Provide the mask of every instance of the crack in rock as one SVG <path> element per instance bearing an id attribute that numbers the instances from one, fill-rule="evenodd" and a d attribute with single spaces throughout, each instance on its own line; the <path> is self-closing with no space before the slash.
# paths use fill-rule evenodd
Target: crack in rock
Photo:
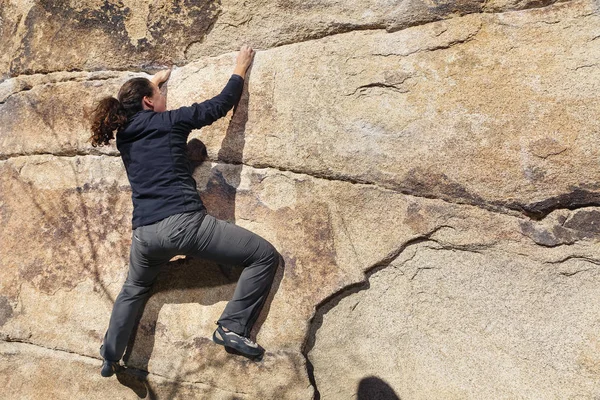
<path id="1" fill-rule="evenodd" d="M 246 392 L 232 390 L 199 381 L 191 381 L 178 379 L 174 379 L 171 377 L 137 368 L 127 366 L 121 370 L 124 373 L 132 375 L 140 378 L 146 381 L 148 376 L 155 376 L 164 379 L 169 382 L 192 385 L 207 388 L 211 388 L 230 393 L 247 395 L 251 394 Z M 69 350 L 61 348 L 48 347 L 40 344 L 27 341 L 23 339 L 14 338 L 7 336 L 7 337 L 0 339 L 0 342 L 21 344 L 22 345 L 35 347 L 50 351 L 70 354 L 87 359 L 91 361 L 98 361 L 98 366 L 100 369 L 102 357 L 94 357 Z"/>
<path id="2" fill-rule="evenodd" d="M 0 154 L 0 161 L 6 161 L 10 160 L 14 158 L 31 157 L 41 156 L 60 157 L 72 158 L 75 157 L 86 157 L 91 156 L 95 157 L 99 156 L 116 157 L 120 157 L 120 153 L 116 150 L 108 152 L 102 152 L 98 150 L 91 149 L 88 151 L 83 151 L 75 149 L 70 150 L 69 149 L 53 153 L 41 151 L 37 152 L 17 153 Z"/>
<path id="3" fill-rule="evenodd" d="M 515 202 L 505 203 L 506 207 L 511 209 L 520 211 L 533 220 L 541 220 L 554 211 L 561 209 L 576 210 L 582 208 L 600 206 L 600 193 L 585 189 L 579 188 L 574 188 L 569 192 L 554 196 L 541 201 L 525 204 Z"/>
<path id="4" fill-rule="evenodd" d="M 554 196 L 544 200 L 532 203 L 510 202 L 493 200 L 489 201 L 467 192 L 463 189 L 464 193 L 454 198 L 446 193 L 435 194 L 429 193 L 425 190 L 417 190 L 413 188 L 356 178 L 339 173 L 329 174 L 292 168 L 287 168 L 261 163 L 256 164 L 235 162 L 222 159 L 207 159 L 211 162 L 232 165 L 240 165 L 258 169 L 268 169 L 308 176 L 318 179 L 371 186 L 378 189 L 424 199 L 439 200 L 451 204 L 475 207 L 489 212 L 516 217 L 525 217 L 539 222 L 556 210 L 566 209 L 571 211 L 584 208 L 600 206 L 600 193 L 584 189 L 576 188 L 569 192 Z M 8 154 L 0 154 L 0 161 L 5 161 L 16 157 L 39 156 L 71 157 L 84 156 L 98 156 L 121 157 L 117 150 L 106 153 L 95 150 L 84 151 L 76 150 L 66 150 L 58 153 L 39 152 Z"/>
<path id="5" fill-rule="evenodd" d="M 586 262 L 588 262 L 595 265 L 600 265 L 600 259 L 596 259 L 591 257 L 579 255 L 570 255 L 562 259 L 555 261 L 546 261 L 547 264 L 560 264 L 565 262 L 569 260 L 580 260 Z"/>
<path id="6" fill-rule="evenodd" d="M 393 33 L 418 26 L 422 26 L 433 23 L 474 14 L 499 14 L 507 12 L 519 12 L 550 7 L 555 5 L 564 4 L 573 0 L 540 0 L 536 2 L 527 3 L 525 7 L 519 8 L 512 8 L 486 9 L 489 0 L 486 0 L 481 6 L 474 10 L 467 10 L 462 13 L 452 13 L 445 16 L 433 15 L 429 18 L 394 26 L 392 23 L 375 23 L 360 25 L 349 23 L 341 23 L 333 24 L 326 30 L 312 34 L 298 40 L 287 41 L 276 43 L 269 47 L 263 50 L 264 51 L 284 46 L 313 41 L 357 31 L 384 30 L 389 33 Z M 131 66 L 115 71 L 132 72 L 142 72 L 150 74 L 155 71 L 165 68 L 168 65 L 160 64 L 145 64 L 137 66 Z M 8 79 L 18 76 L 29 76 L 41 74 L 44 75 L 66 71 L 46 69 L 41 68 L 37 70 L 27 71 L 18 75 L 10 76 Z M 203 42 L 204 38 L 198 41 L 193 41 L 187 44 L 184 50 L 184 66 L 194 61 L 188 58 L 187 53 L 192 45 Z M 89 70 L 75 68 L 65 72 L 101 72 L 101 69 Z M 223 53 L 217 53 L 208 55 L 210 58 L 222 56 L 224 54 L 230 53 L 235 50 L 228 50 Z M 434 48 L 424 51 L 432 51 L 445 48 L 448 48 L 443 46 L 438 48 Z M 212 23 L 216 26 L 217 19 Z"/>
<path id="7" fill-rule="evenodd" d="M 26 339 L 15 338 L 8 335 L 4 335 L 0 340 L 9 343 L 19 343 L 33 346 L 41 348 L 48 350 L 54 351 L 71 354 L 91 359 L 100 359 L 99 357 L 97 358 L 82 354 L 67 349 L 55 347 L 55 348 L 45 346 L 25 340 Z"/>
<path id="8" fill-rule="evenodd" d="M 482 9 L 484 13 L 491 13 L 514 12 L 523 11 L 535 9 L 541 9 L 546 8 L 551 6 L 569 2 L 570 0 L 540 0 L 534 1 L 527 3 L 523 6 L 519 7 L 519 6 L 513 8 L 509 7 L 505 9 L 500 9 L 492 7 L 489 7 L 490 0 L 485 0 Z"/>
<path id="9" fill-rule="evenodd" d="M 309 328 L 302 347 L 302 353 L 306 360 L 307 372 L 309 379 L 315 390 L 315 400 L 319 400 L 320 396 L 314 374 L 314 369 L 308 355 L 315 345 L 317 332 L 322 325 L 324 315 L 339 304 L 342 299 L 361 291 L 369 289 L 370 286 L 369 281 L 372 275 L 390 266 L 390 264 L 404 253 L 408 248 L 425 242 L 432 241 L 431 237 L 442 228 L 454 228 L 447 225 L 441 225 L 430 232 L 408 240 L 394 251 L 390 253 L 366 269 L 364 273 L 364 279 L 346 286 L 327 297 L 315 306 L 315 312 L 308 322 Z"/>
<path id="10" fill-rule="evenodd" d="M 596 63 L 591 63 L 593 64 L 588 64 L 579 66 L 574 69 L 576 71 L 585 68 L 591 68 L 600 66 L 600 64 Z"/>
<path id="11" fill-rule="evenodd" d="M 107 70 L 93 72 L 77 72 L 69 71 L 53 72 L 46 74 L 42 74 L 20 75 L 0 82 L 0 105 L 4 104 L 12 97 L 24 92 L 29 91 L 39 86 L 54 85 L 71 82 L 84 82 L 105 81 L 118 78 L 135 75 L 137 73 L 130 71 L 123 71 L 123 72 Z"/>
<path id="12" fill-rule="evenodd" d="M 563 276 L 569 277 L 573 276 L 582 272 L 588 271 L 590 269 L 582 269 L 584 270 L 579 270 L 571 272 L 560 272 L 559 274 Z"/>
<path id="13" fill-rule="evenodd" d="M 355 95 L 359 90 L 360 92 L 358 95 L 359 97 L 365 93 L 368 89 L 377 88 L 389 89 L 395 92 L 402 93 L 408 93 L 409 90 L 400 86 L 399 85 L 405 82 L 409 77 L 406 78 L 396 84 L 388 84 L 380 82 L 377 82 L 360 86 L 351 93 L 344 95 L 351 96 Z"/>

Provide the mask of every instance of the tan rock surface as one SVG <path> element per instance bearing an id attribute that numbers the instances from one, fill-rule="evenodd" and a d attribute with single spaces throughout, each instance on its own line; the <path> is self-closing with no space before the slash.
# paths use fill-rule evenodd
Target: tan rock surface
<path id="1" fill-rule="evenodd" d="M 178 2 L 35 2 L 0 0 L 0 79 L 0 361 L 0 376 L 11 376 L 6 391 L 17 398 L 76 398 L 106 392 L 117 398 L 133 398 L 143 391 L 160 399 L 185 398 L 311 399 L 315 386 L 323 398 L 361 397 L 385 381 L 399 398 L 593 398 L 598 395 L 597 268 L 600 258 L 598 149 L 599 15 L 595 1 L 572 1 L 527 11 L 552 2 L 372 2 L 350 5 L 332 1 L 261 3 L 227 1 L 186 4 Z M 216 320 L 233 290 L 240 269 L 191 259 L 172 261 L 161 275 L 128 349 L 129 378 L 100 380 L 98 350 L 114 300 L 127 273 L 131 211 L 130 188 L 115 146 L 92 149 L 86 120 L 96 99 L 115 94 L 122 83 L 157 64 L 178 63 L 166 88 L 171 109 L 218 94 L 232 70 L 236 50 L 243 41 L 259 47 L 238 112 L 190 136 L 205 143 L 209 160 L 194 170 L 199 190 L 210 212 L 264 236 L 280 250 L 284 260 L 267 308 L 254 333 L 269 352 L 261 364 L 226 354 L 209 340 Z M 197 159 L 202 152 L 195 139 L 189 149 Z M 51 369 L 59 361 L 65 371 Z"/>
<path id="2" fill-rule="evenodd" d="M 370 276 L 368 289 L 349 295 L 323 317 L 323 323 L 316 336 L 316 345 L 309 355 L 322 399 L 352 398 L 362 391 L 358 398 L 378 398 L 375 393 L 388 385 L 400 399 L 592 399 L 600 394 L 600 385 L 597 378 L 600 364 L 598 311 L 590 303 L 600 295 L 598 260 L 570 260 L 559 265 L 532 260 L 528 255 L 519 255 L 493 250 L 463 250 L 427 241 L 409 248 L 387 268 Z M 367 386 L 367 377 L 380 381 Z"/>
<path id="3" fill-rule="evenodd" d="M 402 224 L 403 210 L 409 207 L 404 196 L 372 187 L 317 179 L 302 175 L 224 165 L 218 166 L 202 165 L 196 173 L 202 195 L 208 208 L 222 218 L 233 220 L 266 237 L 280 249 L 285 261 L 267 319 L 263 321 L 259 339 L 270 350 L 268 359 L 260 365 L 233 359 L 208 340 L 214 328 L 213 323 L 232 294 L 237 271 L 220 271 L 217 266 L 194 260 L 176 261 L 166 269 L 146 308 L 128 359 L 128 365 L 177 380 L 184 373 L 186 381 L 218 383 L 226 373 L 229 389 L 273 398 L 285 388 L 292 398 L 310 397 L 302 347 L 314 306 L 338 289 L 363 279 L 361 271 L 397 249 L 399 242 L 434 229 L 435 223 L 418 220 L 414 226 Z M 122 283 L 126 270 L 128 218 L 130 214 L 129 192 L 119 184 L 124 175 L 118 158 L 94 156 L 57 157 L 53 156 L 15 157 L 3 162 L 2 192 L 22 192 L 25 197 L 8 197 L 2 208 L 2 216 L 8 229 L 3 230 L 1 255 L 7 267 L 1 271 L 6 313 L 0 332 L 7 340 L 23 340 L 46 347 L 61 349 L 95 357 L 110 313 L 110 307 Z M 365 227 L 382 227 L 378 217 L 364 211 L 374 206 L 391 214 L 386 229 L 366 240 L 359 240 Z M 84 186 L 79 181 L 79 177 L 87 177 Z M 300 287 L 311 288 L 305 292 L 297 292 Z M 32 240 L 36 246 L 22 246 Z M 332 191 L 341 195 L 332 198 Z"/>
<path id="4" fill-rule="evenodd" d="M 124 400 L 146 398 L 184 399 L 207 398 L 219 400 L 232 400 L 253 399 L 243 393 L 237 393 L 198 383 L 184 382 L 182 378 L 175 381 L 153 374 L 144 375 L 141 371 L 131 371 L 116 374 L 119 384 L 115 385 L 113 380 L 102 378 L 97 372 L 101 361 L 75 354 L 52 350 L 27 344 L 0 342 L 0 374 L 7 378 L 0 389 L 0 396 L 4 399 L 64 399 L 83 398 L 93 400 L 111 398 Z"/>
<path id="5" fill-rule="evenodd" d="M 600 74 L 596 61 L 600 51 L 595 39 L 600 21 L 592 3 L 578 1 L 537 10 L 496 14 L 475 14 L 419 26 L 392 33 L 380 31 L 352 32 L 264 51 L 257 55 L 250 79 L 247 111 L 232 128 L 225 119 L 201 134 L 211 158 L 296 171 L 329 178 L 373 183 L 402 192 L 491 208 L 522 210 L 540 218 L 558 207 L 598 204 L 597 169 L 588 167 L 597 163 L 600 103 L 596 101 Z M 43 85 L 9 96 L 0 107 L 0 123 L 9 127 L 3 154 L 26 154 L 47 151 L 66 154 L 91 152 L 83 118 L 96 98 L 115 92 L 128 75 L 111 79 Z M 205 58 L 174 71 L 168 92 L 171 108 L 217 94 L 230 74 L 234 54 L 211 59 Z M 19 77 L 3 82 L 5 93 L 24 84 Z M 70 100 L 75 96 L 84 100 L 75 104 Z M 87 79 L 78 72 L 72 79 Z"/>
<path id="6" fill-rule="evenodd" d="M 273 57 L 253 69 L 252 84 L 274 74 L 272 118 L 265 117 L 265 110 L 250 114 L 244 159 L 254 165 L 271 165 L 333 178 L 370 182 L 407 193 L 493 207 L 524 209 L 543 215 L 557 205 L 598 203 L 597 178 L 590 176 L 590 165 L 597 165 L 599 103 L 597 97 L 600 70 L 597 65 L 599 47 L 591 39 L 596 36 L 597 16 L 589 4 L 575 2 L 545 9 L 495 15 L 472 15 L 412 28 L 394 33 L 353 32 L 324 39 L 316 43 L 291 45 L 288 56 Z M 315 65 L 309 68 L 289 67 L 299 65 Z"/>
<path id="7" fill-rule="evenodd" d="M 373 0 L 359 2 L 317 1 L 277 1 L 205 0 L 183 3 L 177 0 L 133 1 L 66 0 L 47 2 L 38 2 L 30 0 L 0 0 L 0 45 L 5 51 L 0 56 L 0 77 L 68 70 L 135 69 L 152 69 L 161 64 L 183 64 L 199 56 L 214 55 L 236 50 L 245 42 L 262 49 L 324 37 L 332 34 L 354 30 L 385 29 L 392 31 L 458 15 L 484 11 L 489 12 L 536 7 L 553 3 L 557 0 L 499 0 L 488 3 L 474 0 L 461 1 L 449 0 L 438 2 L 419 0 L 396 2 L 385 2 Z"/>
<path id="8" fill-rule="evenodd" d="M 182 260 L 172 263 L 161 277 L 147 306 L 128 357 L 128 365 L 176 381 L 199 382 L 223 389 L 274 398 L 283 391 L 291 398 L 310 398 L 302 348 L 314 306 L 339 289 L 362 280 L 362 271 L 377 265 L 385 266 L 404 246 L 420 237 L 428 237 L 452 249 L 484 249 L 501 244 L 505 252 L 512 248 L 535 253 L 536 245 L 520 231 L 523 219 L 491 213 L 477 208 L 415 198 L 370 186 L 323 180 L 296 174 L 234 166 L 206 164 L 197 169 L 196 177 L 209 210 L 213 209 L 266 237 L 280 249 L 285 261 L 267 319 L 263 321 L 258 338 L 269 350 L 267 360 L 259 365 L 230 357 L 208 340 L 219 314 L 233 290 L 236 270 L 220 271 L 217 266 L 194 260 Z M 39 156 L 36 163 L 31 156 L 3 161 L 4 174 L 11 176 L 9 190 L 28 190 L 36 196 L 29 201 L 45 206 L 37 208 L 23 199 L 2 205 L 3 217 L 8 227 L 29 217 L 33 220 L 20 227 L 23 236 L 14 239 L 4 236 L 1 241 L 10 245 L 2 256 L 6 263 L 1 282 L 9 310 L 0 331 L 8 340 L 23 340 L 46 347 L 62 349 L 94 357 L 109 315 L 111 303 L 120 288 L 126 268 L 125 235 L 114 232 L 129 225 L 124 220 L 108 234 L 120 239 L 119 245 L 101 237 L 97 229 L 109 229 L 105 221 L 111 211 L 123 209 L 122 219 L 130 216 L 128 192 L 117 192 L 111 200 L 102 199 L 119 181 L 118 159 L 110 157 L 113 166 L 106 167 L 106 156 L 66 157 Z M 597 260 L 600 256 L 585 244 L 597 234 L 585 236 L 577 222 L 581 213 L 598 214 L 597 210 L 582 210 L 558 219 L 577 240 L 567 249 L 559 247 L 543 251 L 546 262 L 556 263 L 570 256 Z M 60 207 L 72 210 L 59 229 L 47 216 L 60 214 Z M 17 251 L 27 237 L 33 237 L 40 249 L 32 248 L 26 253 Z M 89 185 L 78 192 L 75 170 L 89 178 Z M 94 184 L 93 174 L 105 176 L 104 182 Z M 60 254 L 77 248 L 78 257 Z M 46 259 L 39 258 L 43 248 L 49 248 Z M 533 226 L 536 230 L 550 229 L 540 223 Z M 90 240 L 80 240 L 83 234 L 90 234 Z M 92 251 L 90 243 L 103 245 Z M 578 272 L 567 268 L 564 276 Z M 45 226 L 46 234 L 34 234 Z M 36 275 L 26 276 L 27 271 L 36 271 Z M 221 385 L 227 371 L 227 385 Z M 297 288 L 311 288 L 301 292 Z"/>

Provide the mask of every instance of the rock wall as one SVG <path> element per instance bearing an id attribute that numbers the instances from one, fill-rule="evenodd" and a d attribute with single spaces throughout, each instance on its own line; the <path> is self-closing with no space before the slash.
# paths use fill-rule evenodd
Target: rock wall
<path id="1" fill-rule="evenodd" d="M 52 1 L 0 0 L 0 319 L 0 399 L 124 398 L 197 399 L 378 399 L 590 399 L 600 397 L 600 246 L 600 121 L 600 4 L 593 0 L 547 1 L 294 1 L 276 2 L 242 1 Z M 273 243 L 283 256 L 270 299 L 254 333 L 268 352 L 260 364 L 230 355 L 210 341 L 215 321 L 233 292 L 240 269 L 187 258 L 172 261 L 162 273 L 126 352 L 127 371 L 111 379 L 100 379 L 98 350 L 114 301 L 126 276 L 130 239 L 131 191 L 116 147 L 91 148 L 87 120 L 95 100 L 114 94 L 127 79 L 174 65 L 167 89 L 170 109 L 217 95 L 232 72 L 237 48 L 246 42 L 258 50 L 237 112 L 193 134 L 190 143 L 198 189 L 211 214 L 253 230 Z"/>

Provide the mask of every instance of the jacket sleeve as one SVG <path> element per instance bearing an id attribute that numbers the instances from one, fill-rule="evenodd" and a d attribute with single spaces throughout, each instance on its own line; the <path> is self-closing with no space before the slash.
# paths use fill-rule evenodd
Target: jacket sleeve
<path id="1" fill-rule="evenodd" d="M 239 100 L 243 91 L 244 79 L 240 76 L 234 73 L 220 94 L 210 99 L 200 103 L 195 103 L 190 106 L 182 107 L 175 110 L 169 111 L 170 115 L 171 123 L 175 125 L 181 125 L 189 129 L 198 129 L 204 126 L 210 125 L 217 120 L 225 116 Z"/>

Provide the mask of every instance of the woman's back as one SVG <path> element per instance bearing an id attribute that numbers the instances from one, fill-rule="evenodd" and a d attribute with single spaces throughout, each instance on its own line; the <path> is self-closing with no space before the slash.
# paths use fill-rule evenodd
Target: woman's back
<path id="1" fill-rule="evenodd" d="M 243 77 L 233 74 L 220 94 L 209 100 L 171 111 L 155 112 L 151 110 L 143 110 L 138 112 L 129 119 L 127 125 L 117 133 L 117 145 L 122 157 L 132 189 L 133 213 L 132 222 L 133 228 L 150 224 L 175 214 L 193 211 L 206 211 L 197 191 L 188 159 L 186 155 L 187 139 L 192 129 L 197 129 L 209 125 L 228 113 L 240 97 L 244 82 Z"/>
<path id="2" fill-rule="evenodd" d="M 156 113 L 150 110 L 143 110 L 133 116 L 127 126 L 117 134 L 117 145 L 125 166 L 132 190 L 133 211 L 132 224 L 134 229 L 139 226 L 147 225 L 174 214 L 191 211 L 205 210 L 196 188 L 196 183 L 192 176 L 186 153 L 186 144 L 190 129 L 182 124 L 172 124 L 171 112 Z"/>

